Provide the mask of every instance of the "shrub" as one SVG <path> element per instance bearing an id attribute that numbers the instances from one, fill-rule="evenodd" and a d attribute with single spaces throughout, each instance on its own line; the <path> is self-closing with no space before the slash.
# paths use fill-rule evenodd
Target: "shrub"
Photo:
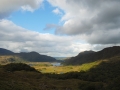
<path id="1" fill-rule="evenodd" d="M 3 67 L 5 71 L 10 71 L 11 72 L 24 70 L 25 71 L 33 71 L 37 72 L 37 70 L 32 67 L 29 66 L 29 65 L 21 63 L 11 63 L 9 64 L 3 66 Z"/>

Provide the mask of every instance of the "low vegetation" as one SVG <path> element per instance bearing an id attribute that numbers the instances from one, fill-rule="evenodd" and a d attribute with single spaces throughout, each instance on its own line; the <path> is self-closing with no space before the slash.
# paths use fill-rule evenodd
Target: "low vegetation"
<path id="1" fill-rule="evenodd" d="M 4 70 L 9 72 L 22 71 L 22 70 L 27 71 L 33 71 L 37 72 L 37 70 L 32 67 L 29 66 L 29 65 L 21 63 L 11 63 L 3 66 Z"/>
<path id="2" fill-rule="evenodd" d="M 11 55 L 0 55 L 0 64 L 5 65 L 5 64 L 14 63 L 25 63 L 28 62 L 24 60 L 17 56 Z"/>
<path id="3" fill-rule="evenodd" d="M 95 62 L 81 65 L 82 68 L 83 69 L 78 72 L 77 71 L 64 73 L 62 74 L 48 73 L 44 73 L 36 72 L 36 70 L 31 70 L 32 67 L 28 66 L 30 65 L 20 63 L 16 64 L 1 65 L 0 68 L 0 90 L 119 90 L 120 88 L 120 66 L 120 57 L 118 56 L 115 57 L 111 58 L 108 60 L 97 61 Z M 38 66 L 40 67 L 46 65 L 46 67 L 51 67 L 51 65 L 47 66 L 47 64 L 43 63 L 41 65 L 37 64 L 37 68 Z M 15 71 L 10 72 L 9 70 L 6 70 L 6 68 L 11 68 Z M 74 69 L 74 67 L 72 66 L 64 66 L 70 69 Z M 76 66 L 79 67 L 81 66 Z M 25 68 L 27 67 L 28 69 Z M 87 68 L 90 67 L 89 69 Z M 13 67 L 14 65 L 14 69 Z M 58 68 L 57 66 L 56 68 Z M 18 68 L 20 69 L 17 69 Z"/>

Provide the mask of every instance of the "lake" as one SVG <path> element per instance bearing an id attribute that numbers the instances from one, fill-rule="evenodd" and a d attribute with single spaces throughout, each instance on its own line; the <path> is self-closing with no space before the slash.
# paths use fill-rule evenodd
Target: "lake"
<path id="1" fill-rule="evenodd" d="M 61 63 L 57 62 L 51 63 L 53 66 L 61 66 Z"/>

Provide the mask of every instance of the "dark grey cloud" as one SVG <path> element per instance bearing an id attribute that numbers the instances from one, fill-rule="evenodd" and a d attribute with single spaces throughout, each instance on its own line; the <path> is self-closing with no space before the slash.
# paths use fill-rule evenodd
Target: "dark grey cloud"
<path id="1" fill-rule="evenodd" d="M 110 31 L 98 31 L 100 32 L 97 31 L 90 35 L 89 36 L 90 37 L 85 36 L 87 37 L 84 37 L 89 43 L 94 44 L 119 44 L 120 42 L 120 38 L 119 40 L 120 36 L 120 30 L 114 30 Z"/>
<path id="2" fill-rule="evenodd" d="M 88 22 L 83 21 L 79 22 L 79 20 L 75 19 L 77 20 L 73 19 L 75 20 L 66 21 L 66 25 L 65 23 L 64 26 L 59 27 L 61 26 L 57 27 L 57 28 L 55 32 L 57 33 L 55 34 L 63 34 L 74 35 L 87 33 L 85 34 L 91 34 L 93 31 L 93 25 L 92 27 L 91 22 L 88 21 Z"/>
<path id="3" fill-rule="evenodd" d="M 44 30 L 48 30 L 58 28 L 59 26 L 55 24 L 46 24 L 45 28 L 44 29 Z"/>
<path id="4" fill-rule="evenodd" d="M 119 44 L 120 42 L 119 37 L 120 39 L 120 0 L 65 0 L 61 2 L 57 0 L 49 0 L 48 0 L 52 5 L 61 9 L 64 11 L 65 11 L 65 15 L 60 19 L 64 21 L 64 25 L 58 28 L 56 28 L 56 33 L 59 34 L 65 34 L 74 36 L 75 35 L 79 35 L 83 39 L 89 43 L 92 44 Z"/>
<path id="5" fill-rule="evenodd" d="M 3 12 L 5 13 L 0 13 L 0 19 L 1 19 L 5 18 L 9 16 L 11 12 Z"/>

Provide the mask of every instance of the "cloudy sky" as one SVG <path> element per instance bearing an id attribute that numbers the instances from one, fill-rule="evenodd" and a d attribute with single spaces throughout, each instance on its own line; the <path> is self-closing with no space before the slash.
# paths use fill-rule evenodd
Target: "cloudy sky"
<path id="1" fill-rule="evenodd" d="M 5 48 L 11 50 L 15 52 L 23 52 L 36 51 L 42 54 L 56 57 L 57 56 L 74 56 L 76 55 L 80 52 L 87 50 L 93 50 L 97 51 L 109 46 L 120 46 L 120 0 L 0 0 L 0 48 Z"/>

